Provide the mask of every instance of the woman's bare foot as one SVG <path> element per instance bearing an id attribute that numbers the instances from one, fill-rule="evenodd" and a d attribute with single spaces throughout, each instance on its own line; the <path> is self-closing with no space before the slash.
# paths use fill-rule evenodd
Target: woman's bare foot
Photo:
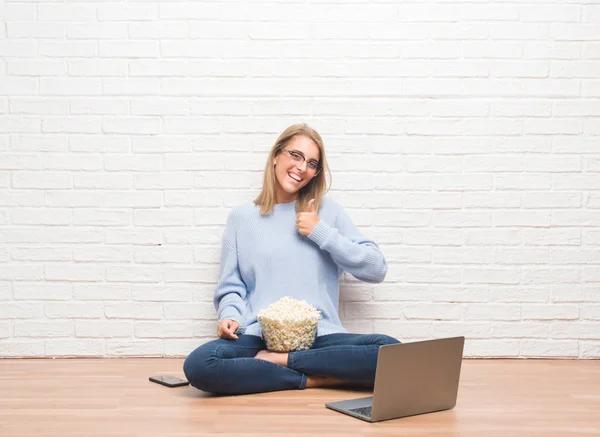
<path id="1" fill-rule="evenodd" d="M 260 350 L 254 358 L 261 359 L 267 361 L 287 367 L 288 361 L 288 353 L 276 352 L 265 350 Z"/>
<path id="2" fill-rule="evenodd" d="M 346 385 L 350 384 L 345 381 L 339 380 L 334 378 L 318 376 L 307 376 L 306 388 L 326 387 Z"/>
<path id="3" fill-rule="evenodd" d="M 329 377 L 317 376 L 307 376 L 306 388 L 327 387 L 349 385 L 354 385 L 363 386 L 363 384 L 352 384 L 345 381 Z M 265 350 L 261 350 L 256 354 L 255 358 L 267 361 L 287 367 L 288 361 L 288 353 L 276 352 Z M 368 387 L 368 384 L 364 385 Z"/>

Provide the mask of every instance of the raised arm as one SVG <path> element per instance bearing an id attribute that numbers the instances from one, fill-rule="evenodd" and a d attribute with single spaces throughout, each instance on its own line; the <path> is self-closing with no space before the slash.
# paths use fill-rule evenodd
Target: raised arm
<path id="1" fill-rule="evenodd" d="M 307 237 L 313 241 L 323 250 L 328 251 L 336 264 L 343 270 L 348 272 L 361 281 L 373 283 L 378 283 L 383 281 L 387 273 L 388 266 L 384 256 L 375 242 L 364 237 L 341 207 L 334 226 L 334 228 L 321 219 Z"/>

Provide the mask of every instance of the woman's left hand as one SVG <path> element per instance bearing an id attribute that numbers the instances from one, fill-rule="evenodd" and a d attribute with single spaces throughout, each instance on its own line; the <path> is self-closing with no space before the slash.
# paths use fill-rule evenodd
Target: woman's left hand
<path id="1" fill-rule="evenodd" d="M 306 212 L 301 212 L 297 214 L 296 223 L 297 228 L 300 233 L 305 236 L 309 235 L 320 220 L 319 215 L 318 217 L 314 204 L 316 199 L 311 199 L 308 203 Z"/>

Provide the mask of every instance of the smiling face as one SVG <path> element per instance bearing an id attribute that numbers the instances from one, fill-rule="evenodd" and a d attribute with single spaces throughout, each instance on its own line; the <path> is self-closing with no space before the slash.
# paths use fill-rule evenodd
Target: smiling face
<path id="1" fill-rule="evenodd" d="M 277 203 L 284 203 L 296 200 L 299 190 L 308 184 L 315 177 L 316 172 L 311 166 L 315 167 L 313 161 L 318 163 L 320 158 L 318 146 L 309 138 L 303 135 L 296 135 L 288 141 L 283 150 L 297 152 L 293 154 L 282 151 L 274 158 L 275 174 L 277 182 L 276 189 L 276 199 Z M 294 156 L 298 157 L 298 155 L 304 156 L 305 160 L 301 160 L 294 159 Z"/>

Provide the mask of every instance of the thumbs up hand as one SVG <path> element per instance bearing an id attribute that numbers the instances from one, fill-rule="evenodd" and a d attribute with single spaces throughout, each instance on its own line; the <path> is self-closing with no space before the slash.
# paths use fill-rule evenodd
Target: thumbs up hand
<path id="1" fill-rule="evenodd" d="M 298 230 L 301 234 L 306 236 L 310 234 L 319 221 L 320 220 L 315 208 L 315 199 L 311 199 L 308 203 L 306 212 L 301 212 L 297 214 L 296 222 L 296 226 Z"/>

